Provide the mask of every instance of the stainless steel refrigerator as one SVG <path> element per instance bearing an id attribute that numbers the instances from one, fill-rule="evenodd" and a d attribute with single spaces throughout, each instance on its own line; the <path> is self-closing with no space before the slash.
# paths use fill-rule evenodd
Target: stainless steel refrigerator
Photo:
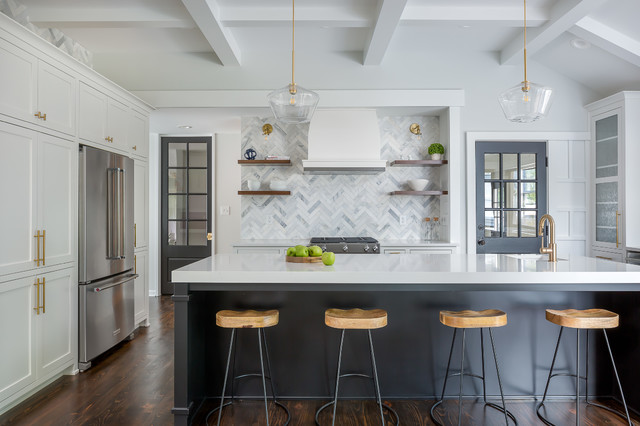
<path id="1" fill-rule="evenodd" d="M 134 280 L 137 276 L 134 272 L 134 193 L 134 161 L 128 157 L 86 146 L 81 145 L 79 157 L 79 368 L 84 371 L 92 365 L 90 361 L 132 334 L 134 330 Z"/>

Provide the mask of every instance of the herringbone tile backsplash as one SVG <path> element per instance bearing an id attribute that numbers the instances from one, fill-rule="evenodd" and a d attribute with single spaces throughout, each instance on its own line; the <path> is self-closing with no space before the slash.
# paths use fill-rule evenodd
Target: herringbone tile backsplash
<path id="1" fill-rule="evenodd" d="M 267 190 L 272 179 L 283 180 L 291 192 L 291 196 L 241 196 L 241 239 L 270 239 L 307 238 L 311 236 L 370 236 L 380 239 L 415 239 L 424 238 L 422 224 L 425 217 L 440 217 L 440 196 L 391 196 L 390 191 L 408 189 L 407 180 L 414 178 L 425 178 L 431 181 L 426 189 L 448 189 L 440 187 L 440 173 L 446 173 L 447 166 L 437 167 L 387 167 L 387 171 L 376 175 L 315 175 L 303 174 L 302 160 L 307 158 L 308 125 L 281 125 L 284 135 L 277 127 L 266 141 L 261 129 L 263 124 L 273 120 L 256 117 L 243 117 L 242 122 L 242 144 L 240 159 L 248 147 L 256 150 L 258 160 L 268 155 L 290 155 L 292 163 L 291 167 L 255 166 L 242 166 L 242 189 L 247 189 L 247 179 L 258 179 L 261 183 L 261 189 Z M 427 148 L 432 142 L 439 141 L 439 121 L 438 117 L 412 116 L 387 116 L 378 119 L 381 138 L 381 159 L 390 161 L 401 159 L 428 159 Z M 421 139 L 409 132 L 410 123 L 419 123 L 423 134 Z"/>

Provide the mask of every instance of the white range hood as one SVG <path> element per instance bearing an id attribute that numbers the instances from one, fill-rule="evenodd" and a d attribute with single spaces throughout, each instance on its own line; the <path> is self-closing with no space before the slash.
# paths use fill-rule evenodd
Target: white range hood
<path id="1" fill-rule="evenodd" d="M 309 127 L 308 142 L 308 160 L 302 160 L 304 173 L 321 174 L 377 174 L 386 170 L 386 161 L 380 159 L 380 137 L 377 116 L 375 110 L 337 109 L 329 110 L 316 110 Z"/>

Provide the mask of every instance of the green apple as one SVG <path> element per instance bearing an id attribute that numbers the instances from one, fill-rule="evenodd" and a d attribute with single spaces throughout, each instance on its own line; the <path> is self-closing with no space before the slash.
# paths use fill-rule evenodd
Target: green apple
<path id="1" fill-rule="evenodd" d="M 316 245 L 309 247 L 309 255 L 313 257 L 317 257 L 322 256 L 322 252 L 323 254 L 321 247 L 320 247 Z"/>
<path id="2" fill-rule="evenodd" d="M 295 247 L 295 256 L 298 257 L 308 257 L 309 255 L 309 251 L 308 247 L 302 245 L 298 245 L 296 246 Z"/>
<path id="3" fill-rule="evenodd" d="M 287 250 L 286 255 L 288 256 L 295 257 L 295 248 L 293 247 L 289 247 Z"/>
<path id="4" fill-rule="evenodd" d="M 322 254 L 322 260 L 324 264 L 325 265 L 330 266 L 328 265 L 333 265 L 335 261 L 335 254 L 332 252 L 326 252 Z"/>

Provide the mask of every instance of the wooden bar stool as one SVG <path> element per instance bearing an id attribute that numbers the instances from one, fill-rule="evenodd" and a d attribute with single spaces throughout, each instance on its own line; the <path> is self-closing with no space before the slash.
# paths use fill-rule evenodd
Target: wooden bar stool
<path id="1" fill-rule="evenodd" d="M 546 319 L 551 322 L 560 326 L 559 334 L 542 401 L 536 408 L 538 417 L 547 425 L 554 425 L 541 414 L 540 410 L 545 401 L 551 378 L 558 376 L 567 376 L 575 378 L 576 396 L 576 426 L 580 420 L 579 389 L 580 378 L 585 380 L 585 400 L 587 404 L 601 408 L 625 418 L 630 426 L 632 425 L 616 367 L 607 335 L 606 329 L 615 328 L 619 325 L 619 315 L 608 310 L 600 309 L 574 310 L 576 309 L 559 310 L 546 309 Z M 592 402 L 588 401 L 588 363 L 589 333 L 590 329 L 601 329 L 603 333 L 624 407 L 625 414 L 611 408 Z M 554 367 L 563 331 L 565 327 L 576 329 L 576 346 L 577 350 L 576 361 L 576 374 L 564 373 L 553 374 Z M 580 376 L 580 330 L 586 330 L 586 363 L 585 376 Z"/>
<path id="2" fill-rule="evenodd" d="M 366 310 L 358 309 L 343 310 L 341 309 L 327 309 L 325 312 L 325 324 L 330 327 L 342 330 L 339 353 L 338 357 L 336 382 L 333 401 L 328 402 L 318 409 L 315 416 L 316 425 L 319 425 L 319 415 L 326 408 L 333 404 L 333 414 L 332 425 L 335 425 L 337 403 L 340 379 L 344 377 L 358 377 L 372 379 L 374 384 L 377 402 L 380 410 L 380 415 L 382 426 L 386 424 L 384 418 L 383 407 L 394 415 L 395 419 L 395 425 L 399 425 L 399 419 L 397 414 L 392 408 L 387 405 L 382 403 L 372 340 L 371 334 L 371 330 L 381 328 L 387 326 L 387 312 L 381 309 Z M 369 343 L 370 355 L 372 370 L 372 376 L 358 373 L 341 374 L 341 367 L 342 355 L 345 332 L 347 329 L 352 330 L 356 329 L 367 330 Z"/>
<path id="3" fill-rule="evenodd" d="M 216 325 L 223 328 L 232 328 L 220 405 L 220 406 L 210 411 L 207 415 L 205 422 L 208 424 L 208 419 L 214 412 L 219 411 L 217 425 L 219 426 L 221 421 L 223 407 L 227 406 L 233 403 L 234 396 L 233 385 L 233 380 L 249 377 L 261 377 L 263 387 L 265 408 L 266 424 L 269 425 L 268 403 L 266 387 L 266 380 L 269 380 L 274 403 L 286 411 L 287 415 L 287 419 L 284 425 L 288 425 L 291 417 L 289 411 L 286 406 L 277 401 L 276 393 L 272 377 L 272 373 L 264 328 L 271 327 L 277 325 L 279 320 L 279 310 L 260 311 L 250 310 L 237 311 L 227 310 L 223 310 L 216 313 Z M 251 373 L 233 377 L 232 382 L 232 393 L 230 402 L 224 403 L 227 382 L 234 344 L 236 336 L 235 331 L 240 328 L 256 328 L 258 333 L 258 347 L 260 358 L 261 373 Z M 266 359 L 269 375 L 265 375 L 263 356 L 263 349 Z M 234 372 L 235 370 L 235 359 L 234 361 Z"/>
<path id="4" fill-rule="evenodd" d="M 500 327 L 507 324 L 507 314 L 499 310 L 490 309 L 479 311 L 466 310 L 462 311 L 440 311 L 440 322 L 446 326 L 454 328 L 453 336 L 444 381 L 441 398 L 431 407 L 430 414 L 432 421 L 438 425 L 443 424 L 435 418 L 435 409 L 443 402 L 448 378 L 459 375 L 460 379 L 458 402 L 458 425 L 461 425 L 462 412 L 463 378 L 467 376 L 481 379 L 483 384 L 483 397 L 485 405 L 493 408 L 504 413 L 505 424 L 509 424 L 510 417 L 517 426 L 517 421 L 514 415 L 506 409 L 503 391 L 492 331 L 492 327 Z M 484 340 L 483 333 L 488 327 L 502 403 L 502 406 L 487 401 L 486 394 L 484 350 Z M 467 328 L 479 328 L 481 341 L 482 376 L 464 372 L 465 333 Z M 462 336 L 460 369 L 458 373 L 449 374 L 454 346 L 458 329 L 462 329 Z"/>

